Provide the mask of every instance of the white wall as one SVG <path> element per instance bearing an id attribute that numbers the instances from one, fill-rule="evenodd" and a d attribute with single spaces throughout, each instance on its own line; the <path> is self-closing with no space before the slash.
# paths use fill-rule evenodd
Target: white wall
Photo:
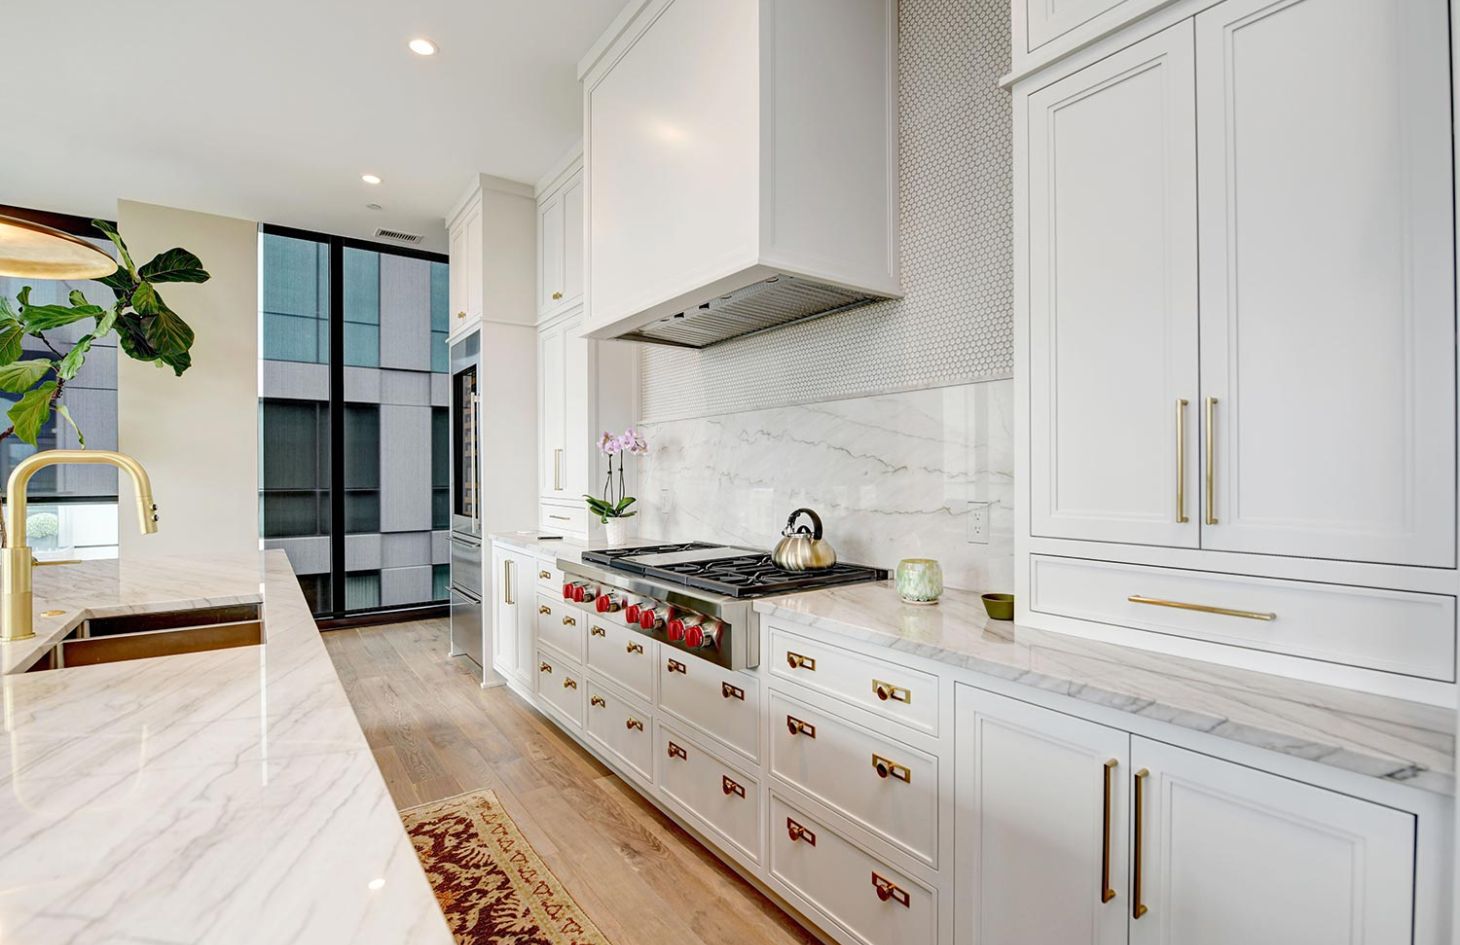
<path id="1" fill-rule="evenodd" d="M 161 291 L 166 301 L 196 332 L 191 368 L 179 378 L 169 369 L 118 356 L 118 442 L 120 450 L 136 457 L 150 473 L 160 516 L 160 530 L 153 536 L 140 535 L 126 477 L 119 484 L 121 556 L 249 550 L 258 548 L 258 236 L 255 222 L 124 200 L 118 202 L 118 227 L 138 265 L 164 250 L 178 245 L 195 253 L 213 277 L 205 285 L 166 285 Z"/>

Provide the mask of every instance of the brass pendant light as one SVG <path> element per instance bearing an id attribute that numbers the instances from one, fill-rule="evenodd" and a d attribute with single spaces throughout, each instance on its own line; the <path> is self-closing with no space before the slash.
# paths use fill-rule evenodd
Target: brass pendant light
<path id="1" fill-rule="evenodd" d="M 109 255 L 82 239 L 59 230 L 26 220 L 0 215 L 0 276 L 59 280 L 104 278 L 117 271 L 118 265 Z"/>

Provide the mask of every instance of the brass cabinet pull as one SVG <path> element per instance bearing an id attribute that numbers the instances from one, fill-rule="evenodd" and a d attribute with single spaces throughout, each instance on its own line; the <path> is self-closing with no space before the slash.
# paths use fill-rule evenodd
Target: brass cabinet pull
<path id="1" fill-rule="evenodd" d="M 1209 396 L 1206 400 L 1205 421 L 1205 448 L 1206 452 L 1205 475 L 1205 525 L 1218 525 L 1214 503 L 1215 455 L 1215 410 L 1217 398 Z"/>
<path id="2" fill-rule="evenodd" d="M 1133 899 L 1132 918 L 1138 920 L 1148 912 L 1147 906 L 1142 902 L 1142 885 L 1144 824 L 1144 784 L 1149 775 L 1149 769 L 1143 768 L 1134 774 L 1134 806 L 1135 812 L 1133 837 L 1134 853 L 1132 880 L 1132 895 Z"/>
<path id="3" fill-rule="evenodd" d="M 1112 782 L 1113 774 L 1118 765 L 1118 759 L 1109 759 L 1104 763 L 1103 796 L 1103 826 L 1101 884 L 1101 903 L 1109 902 L 1116 897 L 1116 890 L 1112 888 L 1110 880 L 1111 853 L 1112 805 Z"/>
<path id="4" fill-rule="evenodd" d="M 515 605 L 512 595 L 511 578 L 511 574 L 513 562 L 509 559 L 503 561 L 503 581 L 504 603 L 508 605 Z"/>
<path id="5" fill-rule="evenodd" d="M 1186 443 L 1185 420 L 1187 407 L 1190 402 L 1186 399 L 1178 399 L 1176 409 L 1176 513 L 1175 522 L 1184 524 L 1189 521 L 1185 508 L 1185 492 L 1186 470 L 1185 465 Z"/>
<path id="6" fill-rule="evenodd" d="M 722 697 L 728 699 L 732 698 L 744 701 L 745 697 L 745 693 L 743 689 L 735 686 L 727 682 L 722 682 Z"/>
<path id="7" fill-rule="evenodd" d="M 563 688 L 577 690 L 577 682 L 570 678 L 565 678 L 563 681 Z"/>
<path id="8" fill-rule="evenodd" d="M 792 670 L 805 668 L 810 671 L 815 671 L 816 667 L 816 659 L 789 651 L 787 651 L 787 662 Z"/>
<path id="9" fill-rule="evenodd" d="M 590 630 L 590 636 L 606 637 L 606 631 L 603 627 L 596 625 L 591 625 Z"/>
<path id="10" fill-rule="evenodd" d="M 728 776 L 722 776 L 722 791 L 727 796 L 734 794 L 742 798 L 746 798 L 746 789 Z"/>
<path id="11" fill-rule="evenodd" d="M 671 658 L 667 662 L 666 668 L 671 673 L 687 674 L 687 668 L 685 664 Z"/>
<path id="12" fill-rule="evenodd" d="M 563 293 L 560 291 L 555 291 L 551 293 L 551 299 L 555 301 L 559 300 L 563 297 Z"/>
<path id="13" fill-rule="evenodd" d="M 1131 595 L 1126 599 L 1131 603 L 1164 607 L 1211 614 L 1263 621 L 1273 621 L 1278 616 L 1272 612 L 1260 612 L 1226 608 L 1208 605 L 1152 598 L 1139 595 Z"/>
<path id="14" fill-rule="evenodd" d="M 459 319 L 463 319 L 467 316 L 465 311 L 459 311 L 455 316 Z"/>
<path id="15" fill-rule="evenodd" d="M 894 701 L 908 704 L 912 701 L 910 689 L 899 687 L 883 681 L 874 679 L 871 684 L 875 695 L 882 701 Z"/>
<path id="16" fill-rule="evenodd" d="M 816 834 L 788 817 L 786 823 L 788 835 L 792 842 L 803 842 L 812 847 L 816 847 Z"/>
<path id="17" fill-rule="evenodd" d="M 545 570 L 540 570 L 537 575 L 542 579 L 546 580 L 551 578 L 551 573 Z"/>
<path id="18" fill-rule="evenodd" d="M 576 619 L 570 616 L 564 616 L 562 619 L 562 624 L 565 626 L 576 626 Z"/>
<path id="19" fill-rule="evenodd" d="M 629 641 L 626 646 L 626 653 L 631 654 L 642 654 L 644 651 L 643 645 L 637 642 Z"/>
<path id="20" fill-rule="evenodd" d="M 553 461 L 554 473 L 554 487 L 555 491 L 560 491 L 563 489 L 562 480 L 562 456 L 564 452 L 562 448 L 555 448 Z"/>
<path id="21" fill-rule="evenodd" d="M 884 902 L 891 900 L 897 902 L 906 908 L 910 908 L 910 894 L 896 884 L 874 872 L 872 872 L 872 881 L 878 896 Z"/>
<path id="22" fill-rule="evenodd" d="M 816 737 L 816 729 L 814 725 L 803 721 L 788 715 L 786 719 L 787 728 L 791 735 L 794 736 L 803 734 L 813 739 Z"/>
<path id="23" fill-rule="evenodd" d="M 549 518 L 554 520 L 567 522 L 572 520 L 569 516 L 558 515 L 556 514 L 549 514 Z"/>
<path id="24" fill-rule="evenodd" d="M 668 744 L 667 755 L 672 758 L 677 758 L 681 760 L 687 760 L 687 754 L 684 748 L 671 741 Z"/>
<path id="25" fill-rule="evenodd" d="M 545 662 L 541 662 L 539 668 L 539 672 L 546 673 L 552 673 L 553 667 L 549 664 Z"/>
<path id="26" fill-rule="evenodd" d="M 545 615 L 549 615 L 553 612 L 550 607 L 546 605 L 539 605 L 539 614 Z"/>
<path id="27" fill-rule="evenodd" d="M 590 699 L 590 705 L 594 707 L 601 708 L 606 707 L 606 700 L 600 696 L 592 696 Z"/>
<path id="28" fill-rule="evenodd" d="M 908 784 L 911 780 L 911 772 L 909 767 L 894 762 L 884 757 L 874 753 L 872 757 L 872 765 L 881 779 L 893 778 Z"/>
<path id="29" fill-rule="evenodd" d="M 644 724 L 642 721 L 635 718 L 630 717 L 626 719 L 626 729 L 631 730 L 644 731 Z"/>

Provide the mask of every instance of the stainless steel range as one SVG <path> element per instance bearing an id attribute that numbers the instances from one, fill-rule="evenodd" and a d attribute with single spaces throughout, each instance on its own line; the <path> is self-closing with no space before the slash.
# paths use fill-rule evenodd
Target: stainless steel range
<path id="1" fill-rule="evenodd" d="M 819 571 L 792 572 L 774 565 L 769 554 L 748 548 L 691 542 L 586 551 L 581 554 L 582 560 L 559 559 L 558 566 L 565 573 L 564 598 L 619 617 L 630 627 L 665 644 L 734 670 L 756 667 L 759 661 L 759 627 L 752 601 L 756 598 L 887 579 L 887 571 L 843 562 Z"/>

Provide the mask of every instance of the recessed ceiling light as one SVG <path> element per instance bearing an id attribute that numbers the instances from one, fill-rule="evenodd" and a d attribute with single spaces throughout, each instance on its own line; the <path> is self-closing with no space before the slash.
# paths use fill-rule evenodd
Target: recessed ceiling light
<path id="1" fill-rule="evenodd" d="M 408 45 L 411 51 L 422 56 L 430 56 L 435 55 L 438 51 L 437 45 L 429 39 L 418 37 L 409 41 Z"/>
<path id="2" fill-rule="evenodd" d="M 362 175 L 361 180 L 368 184 L 375 185 L 381 184 L 382 180 L 379 176 L 367 173 Z"/>

